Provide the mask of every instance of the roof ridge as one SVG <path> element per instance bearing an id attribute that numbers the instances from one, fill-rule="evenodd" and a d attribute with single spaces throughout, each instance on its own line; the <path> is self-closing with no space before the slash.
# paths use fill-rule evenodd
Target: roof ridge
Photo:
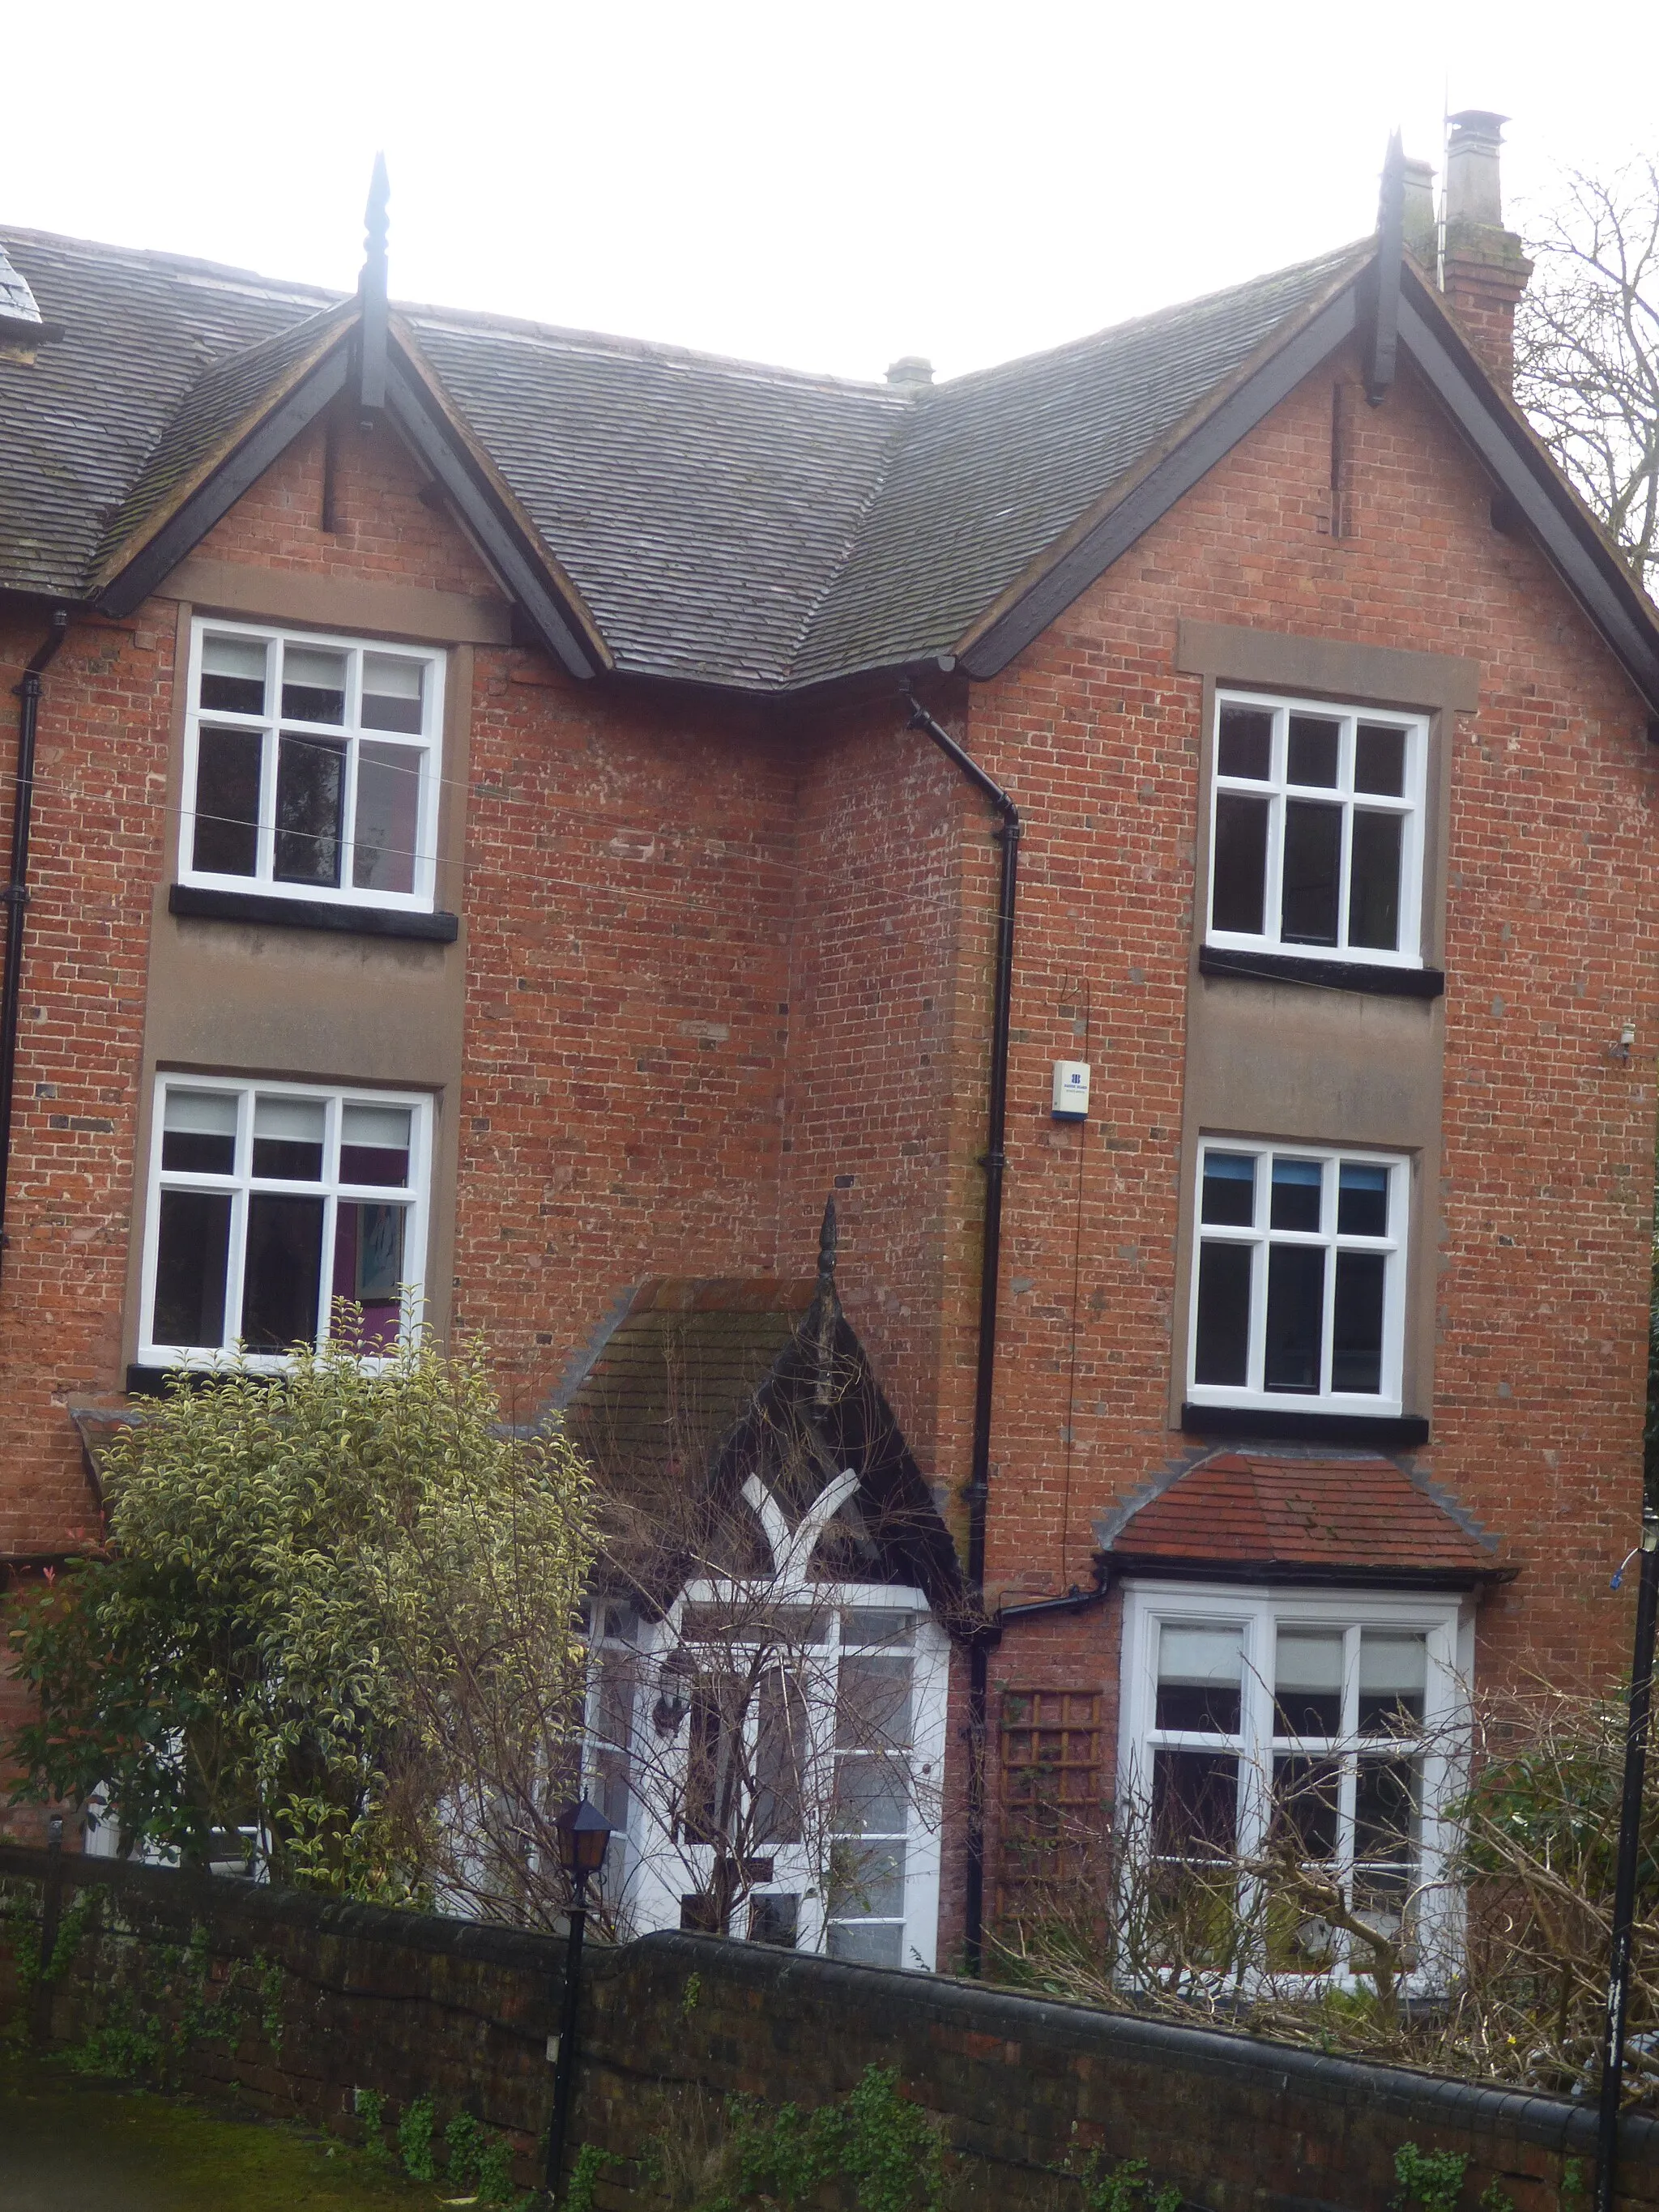
<path id="1" fill-rule="evenodd" d="M 96 258 L 149 266 L 263 291 L 268 295 L 313 298 L 335 304 L 352 296 L 349 293 L 301 280 L 270 277 L 256 270 L 155 248 L 131 246 L 24 226 L 0 223 L 0 239 L 66 249 L 88 260 Z"/>

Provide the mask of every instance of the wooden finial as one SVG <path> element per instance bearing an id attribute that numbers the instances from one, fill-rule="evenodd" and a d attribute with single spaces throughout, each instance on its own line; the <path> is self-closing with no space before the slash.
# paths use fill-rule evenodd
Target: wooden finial
<path id="1" fill-rule="evenodd" d="M 384 406 L 386 386 L 388 283 L 389 179 L 384 153 L 376 153 L 365 215 L 365 258 L 360 279 L 359 404 L 364 416 L 372 416 Z"/>

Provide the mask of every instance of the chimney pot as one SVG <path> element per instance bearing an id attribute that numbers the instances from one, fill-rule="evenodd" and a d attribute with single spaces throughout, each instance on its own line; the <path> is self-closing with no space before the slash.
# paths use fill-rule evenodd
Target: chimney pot
<path id="1" fill-rule="evenodd" d="M 1437 227 L 1433 190 L 1435 172 L 1431 163 L 1408 156 L 1403 161 L 1403 237 L 1406 246 L 1421 267 L 1432 274 L 1436 269 L 1438 257 Z"/>
<path id="2" fill-rule="evenodd" d="M 1447 155 L 1447 217 L 1449 228 L 1461 224 L 1499 229 L 1503 228 L 1499 167 L 1503 125 L 1510 118 L 1493 112 L 1469 109 L 1451 117 Z"/>
<path id="3" fill-rule="evenodd" d="M 885 379 L 890 385 L 900 388 L 917 388 L 931 386 L 933 381 L 933 367 L 926 357 L 908 355 L 896 360 L 885 370 Z"/>

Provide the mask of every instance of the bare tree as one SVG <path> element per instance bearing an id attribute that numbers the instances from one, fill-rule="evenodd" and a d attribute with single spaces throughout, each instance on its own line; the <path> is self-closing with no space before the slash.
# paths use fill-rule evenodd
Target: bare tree
<path id="1" fill-rule="evenodd" d="M 1659 163 L 1649 158 L 1633 161 L 1606 179 L 1569 170 L 1559 204 L 1540 216 L 1527 241 L 1535 270 L 1516 313 L 1515 392 L 1551 453 L 1618 543 L 1638 581 L 1651 590 L 1659 580 Z"/>

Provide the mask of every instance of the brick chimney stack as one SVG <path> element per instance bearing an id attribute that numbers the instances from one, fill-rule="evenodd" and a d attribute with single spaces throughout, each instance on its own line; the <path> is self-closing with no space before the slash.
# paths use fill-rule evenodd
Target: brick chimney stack
<path id="1" fill-rule="evenodd" d="M 1512 382 L 1514 312 L 1532 270 L 1517 235 L 1504 228 L 1498 168 L 1502 127 L 1507 118 L 1486 111 L 1467 110 L 1451 117 L 1447 160 L 1443 288 L 1449 301 L 1472 345 L 1494 378 L 1507 389 Z"/>

